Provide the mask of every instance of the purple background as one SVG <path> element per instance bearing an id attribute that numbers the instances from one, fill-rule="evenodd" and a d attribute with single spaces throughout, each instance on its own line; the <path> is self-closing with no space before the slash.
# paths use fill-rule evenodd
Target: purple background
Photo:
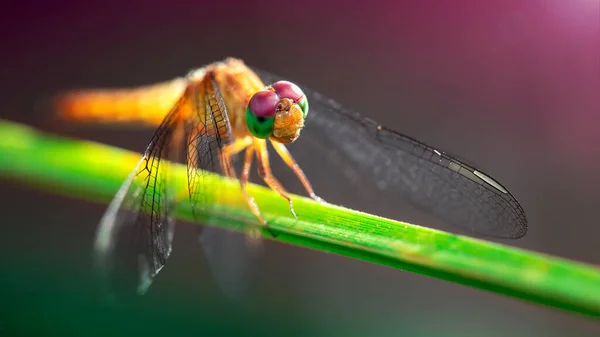
<path id="1" fill-rule="evenodd" d="M 533 1 L 382 1 L 361 5 L 340 1 L 302 1 L 287 5 L 280 1 L 235 2 L 169 1 L 36 2 L 26 1 L 7 3 L 0 14 L 2 66 L 0 97 L 4 105 L 0 117 L 30 124 L 43 129 L 138 150 L 143 149 L 151 132 L 75 128 L 53 124 L 37 102 L 58 89 L 85 86 L 131 86 L 156 82 L 185 74 L 190 69 L 229 56 L 242 58 L 249 64 L 303 83 L 390 127 L 468 159 L 486 169 L 514 193 L 527 212 L 531 230 L 525 238 L 507 244 L 600 265 L 599 237 L 600 135 L 600 53 L 599 2 L 594 0 Z M 589 320 L 446 282 L 326 254 L 268 242 L 261 282 L 277 295 L 262 304 L 266 314 L 283 310 L 303 318 L 312 335 L 343 331 L 347 334 L 494 336 L 597 336 L 600 328 Z M 52 263 L 64 268 L 85 268 L 95 227 L 105 207 L 38 192 L 2 182 L 2 262 L 47 270 Z M 159 277 L 148 297 L 159 298 L 176 286 L 182 294 L 180 300 L 188 304 L 202 293 L 204 276 L 193 240 L 180 233 L 194 233 L 188 226 L 179 226 L 175 250 L 169 266 Z M 30 291 L 27 285 L 14 285 L 14 293 Z M 351 204 L 352 195 L 334 201 Z"/>

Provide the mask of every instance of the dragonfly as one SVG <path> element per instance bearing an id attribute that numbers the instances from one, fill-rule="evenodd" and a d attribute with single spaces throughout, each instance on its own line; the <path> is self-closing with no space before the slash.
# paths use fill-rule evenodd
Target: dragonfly
<path id="1" fill-rule="evenodd" d="M 187 166 L 187 190 L 183 194 L 189 199 L 194 215 L 198 219 L 202 206 L 208 202 L 208 188 L 219 188 L 206 183 L 205 172 L 213 171 L 238 180 L 243 197 L 257 220 L 275 236 L 262 214 L 260 207 L 246 189 L 254 160 L 259 175 L 266 184 L 289 204 L 290 211 L 296 216 L 289 193 L 271 170 L 268 143 L 299 180 L 310 198 L 325 203 L 315 192 L 308 178 L 287 147 L 301 136 L 313 138 L 323 148 L 330 149 L 346 165 L 361 173 L 361 178 L 385 189 L 399 200 L 406 200 L 448 223 L 484 236 L 518 239 L 527 233 L 527 220 L 523 208 L 509 191 L 490 175 L 458 158 L 415 139 L 397 132 L 342 106 L 314 90 L 295 84 L 269 72 L 248 66 L 240 59 L 228 58 L 191 71 L 187 75 L 163 82 L 138 87 L 114 89 L 100 88 L 72 90 L 61 94 L 56 101 L 56 110 L 66 120 L 100 123 L 131 123 L 157 127 L 143 155 L 110 204 L 98 226 L 94 249 L 98 269 L 106 279 L 111 276 L 117 266 L 133 271 L 138 293 L 144 294 L 171 254 L 175 223 L 174 213 L 182 194 L 173 187 L 169 164 L 183 160 Z M 238 175 L 233 158 L 243 155 L 243 166 Z"/>

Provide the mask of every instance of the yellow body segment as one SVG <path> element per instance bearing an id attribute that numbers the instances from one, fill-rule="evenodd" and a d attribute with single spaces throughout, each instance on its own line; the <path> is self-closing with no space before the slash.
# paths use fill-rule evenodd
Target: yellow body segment
<path id="1" fill-rule="evenodd" d="M 73 90 L 57 96 L 54 102 L 54 107 L 56 111 L 63 119 L 71 121 L 99 123 L 132 123 L 158 126 L 184 92 L 188 82 L 183 78 L 178 78 L 171 81 L 135 88 Z"/>

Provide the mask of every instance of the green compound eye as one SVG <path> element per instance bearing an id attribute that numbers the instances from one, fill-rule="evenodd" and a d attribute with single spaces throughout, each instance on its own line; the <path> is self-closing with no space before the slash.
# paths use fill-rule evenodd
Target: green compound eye
<path id="1" fill-rule="evenodd" d="M 246 125 L 251 134 L 256 137 L 262 139 L 266 139 L 271 135 L 273 131 L 275 115 L 279 99 L 279 98 L 275 92 L 267 90 L 263 90 L 254 94 L 250 100 L 246 112 Z"/>
<path id="2" fill-rule="evenodd" d="M 306 118 L 307 114 L 308 114 L 309 108 L 308 100 L 305 95 L 303 97 L 298 103 L 298 104 L 303 112 L 303 118 Z"/>
<path id="3" fill-rule="evenodd" d="M 248 129 L 252 135 L 258 138 L 262 139 L 266 139 L 272 134 L 274 125 L 274 121 L 275 117 L 260 117 L 255 115 L 249 106 L 246 111 L 246 122 Z"/>

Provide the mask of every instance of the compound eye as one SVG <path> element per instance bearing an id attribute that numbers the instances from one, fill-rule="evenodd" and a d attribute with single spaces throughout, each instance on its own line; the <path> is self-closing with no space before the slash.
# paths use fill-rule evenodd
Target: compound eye
<path id="1" fill-rule="evenodd" d="M 287 81 L 278 81 L 272 85 L 272 87 L 280 98 L 288 98 L 298 104 L 302 110 L 304 118 L 306 118 L 308 111 L 308 101 L 305 94 L 303 92 L 297 85 L 291 82 Z"/>
<path id="2" fill-rule="evenodd" d="M 276 112 L 279 99 L 278 95 L 274 92 L 269 90 L 262 90 L 255 93 L 251 98 L 249 104 L 249 108 L 253 114 L 259 117 L 270 117 L 274 116 Z"/>
<path id="3" fill-rule="evenodd" d="M 269 137 L 273 130 L 275 116 L 279 102 L 279 97 L 275 92 L 268 90 L 261 90 L 254 94 L 251 98 L 246 111 L 246 125 L 251 134 L 258 138 L 265 139 Z"/>
<path id="4" fill-rule="evenodd" d="M 280 98 L 288 98 L 297 103 L 304 95 L 303 91 L 299 87 L 293 83 L 288 81 L 278 81 L 272 85 L 272 87 Z"/>

